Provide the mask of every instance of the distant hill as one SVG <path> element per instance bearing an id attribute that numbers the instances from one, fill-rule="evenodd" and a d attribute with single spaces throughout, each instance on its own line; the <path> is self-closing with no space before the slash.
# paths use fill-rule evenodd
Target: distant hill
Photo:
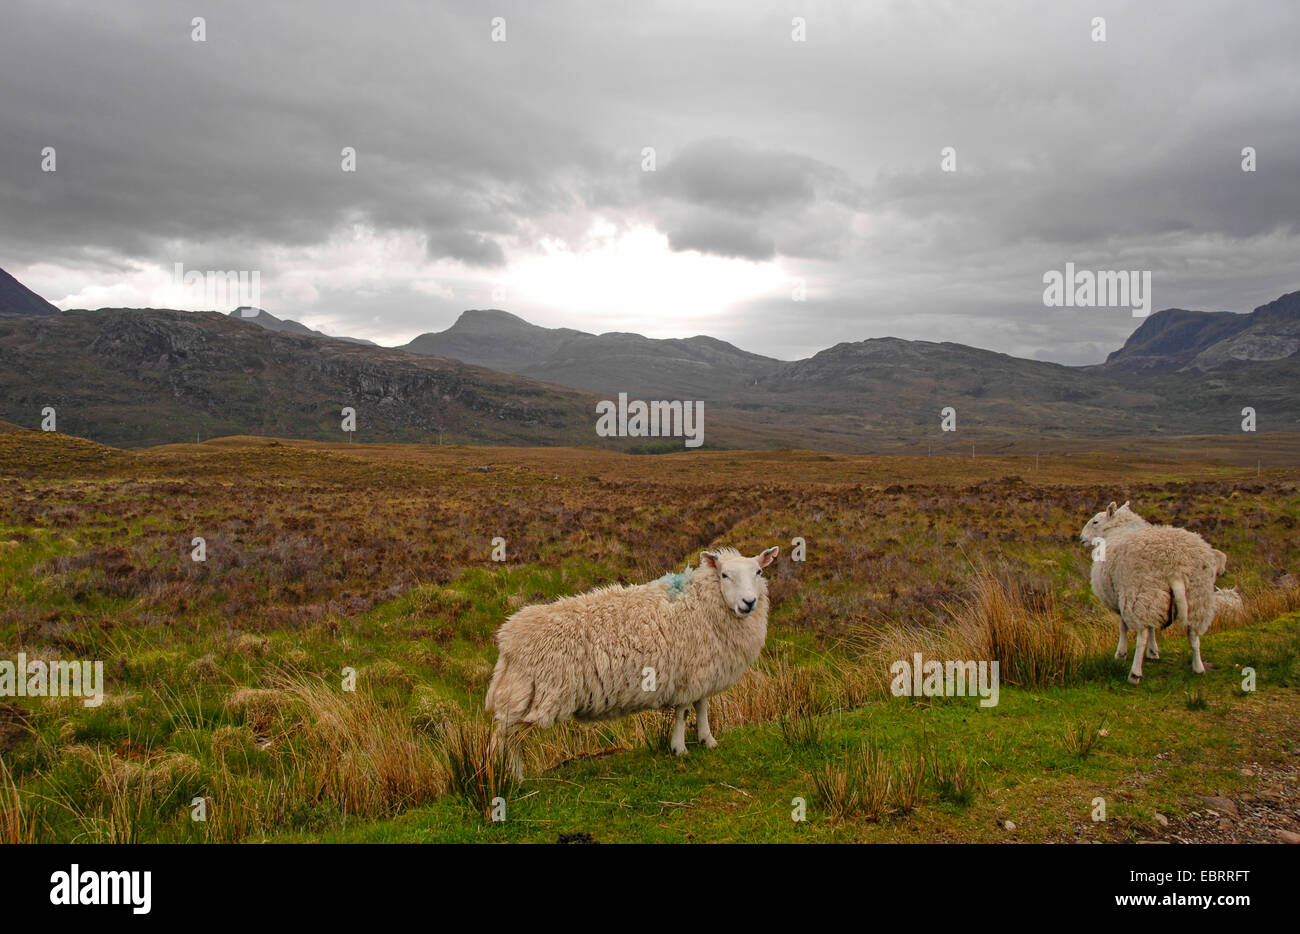
<path id="1" fill-rule="evenodd" d="M 238 320 L 253 323 L 271 331 L 345 341 L 376 346 L 372 341 L 343 336 L 334 336 L 309 328 L 297 321 L 278 318 L 262 309 L 242 306 L 230 312 L 229 316 Z"/>
<path id="2" fill-rule="evenodd" d="M 501 310 L 466 310 L 446 331 L 423 334 L 403 347 L 407 351 L 445 356 L 553 383 L 604 393 L 627 391 L 632 397 L 701 398 L 716 402 L 779 370 L 781 361 L 740 350 L 727 342 L 704 336 L 679 339 L 652 339 L 633 333 L 611 332 L 598 335 L 566 328 L 552 329 L 537 326 Z"/>
<path id="3" fill-rule="evenodd" d="M 1209 433 L 1239 430 L 1242 405 L 1254 405 L 1269 430 L 1300 430 L 1300 368 L 1289 352 L 1294 296 L 1286 296 L 1250 315 L 1169 310 L 1152 315 L 1105 365 L 1078 367 L 1026 359 L 954 343 L 880 338 L 838 344 L 800 361 L 782 361 L 745 351 L 712 337 L 659 340 L 628 333 L 591 334 L 570 329 L 542 328 L 502 311 L 465 311 L 449 330 L 419 336 L 404 349 L 439 354 L 607 396 L 626 391 L 631 398 L 702 399 L 723 416 L 747 417 L 795 443 L 831 450 L 890 450 L 936 434 L 942 408 L 957 409 L 958 431 L 999 438 Z M 957 437 L 949 433 L 934 439 L 943 443 Z M 1202 375 L 1213 368 L 1214 380 Z"/>
<path id="4" fill-rule="evenodd" d="M 550 329 L 534 325 L 508 312 L 493 309 L 464 311 L 451 327 L 444 331 L 422 334 L 400 348 L 413 353 L 447 357 L 507 372 L 516 372 L 521 368 L 535 364 L 574 339 L 589 336 L 583 332 L 569 329 Z"/>
<path id="5" fill-rule="evenodd" d="M 47 316 L 60 314 L 60 309 L 33 292 L 4 270 L 0 268 L 0 315 Z"/>
<path id="6" fill-rule="evenodd" d="M 1190 367 L 1200 371 L 1209 371 L 1236 364 L 1267 363 L 1293 357 L 1300 352 L 1300 292 L 1292 292 L 1247 314 L 1166 309 L 1151 315 L 1130 336 L 1123 347 L 1109 355 L 1104 368 L 1113 371 L 1138 372 L 1145 371 L 1168 372 Z"/>
<path id="7" fill-rule="evenodd" d="M 676 439 L 608 439 L 595 436 L 595 403 L 625 391 L 631 399 L 705 401 L 708 447 L 799 447 L 838 451 L 894 451 L 972 441 L 1021 444 L 1043 439 L 1240 433 L 1243 407 L 1255 408 L 1260 432 L 1300 431 L 1300 293 L 1291 293 L 1246 315 L 1167 310 L 1149 317 L 1105 364 L 1080 368 L 1026 359 L 958 344 L 882 338 L 838 344 L 801 361 L 779 361 L 706 336 L 661 340 L 628 333 L 542 328 L 501 310 L 466 311 L 452 327 L 392 349 L 330 337 L 260 311 L 253 317 L 165 310 L 111 309 L 0 316 L 0 419 L 35 428 L 42 406 L 56 406 L 59 431 L 125 446 L 247 434 L 339 441 L 342 406 L 356 407 L 360 440 L 558 445 L 589 444 L 644 450 L 681 450 Z M 940 432 L 941 411 L 955 408 L 958 433 Z"/>

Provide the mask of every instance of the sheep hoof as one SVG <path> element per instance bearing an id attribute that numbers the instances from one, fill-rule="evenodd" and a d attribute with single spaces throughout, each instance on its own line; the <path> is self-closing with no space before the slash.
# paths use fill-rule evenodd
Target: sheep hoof
<path id="1" fill-rule="evenodd" d="M 1121 661 L 1125 659 L 1127 652 L 1116 651 L 1114 658 Z"/>
<path id="2" fill-rule="evenodd" d="M 684 756 L 688 754 L 684 744 L 680 746 L 672 746 L 671 750 L 674 756 Z"/>
<path id="3" fill-rule="evenodd" d="M 1128 677 L 1128 682 L 1132 685 L 1139 685 L 1142 679 L 1141 675 L 1130 674 Z"/>
<path id="4" fill-rule="evenodd" d="M 706 748 L 713 749 L 717 747 L 718 743 L 716 739 L 713 736 L 701 737 L 701 741 Z"/>

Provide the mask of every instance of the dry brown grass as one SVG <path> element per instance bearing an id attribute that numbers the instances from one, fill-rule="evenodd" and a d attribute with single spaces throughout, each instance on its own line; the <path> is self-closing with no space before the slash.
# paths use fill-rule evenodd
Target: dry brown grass
<path id="1" fill-rule="evenodd" d="M 854 684 L 856 691 L 883 690 L 890 680 L 889 666 L 898 659 L 909 660 L 918 652 L 928 660 L 975 660 L 998 661 L 1002 682 L 1036 688 L 1075 683 L 1083 660 L 1104 647 L 1108 630 L 1099 617 L 1087 616 L 1072 622 L 1053 597 L 1030 596 L 1023 590 L 982 572 L 974 580 L 969 597 L 947 609 L 948 624 L 934 627 L 893 626 L 877 632 L 858 633 L 857 640 L 862 652 L 855 663 L 842 669 L 841 677 Z"/>
<path id="2" fill-rule="evenodd" d="M 430 801 L 447 789 L 449 779 L 433 742 L 416 730 L 403 710 L 385 706 L 364 690 L 345 694 L 324 680 L 291 674 L 282 682 L 282 690 L 288 695 L 298 720 L 293 762 L 298 778 L 314 791 L 313 800 L 328 800 L 346 814 L 370 817 L 391 813 Z"/>
<path id="3" fill-rule="evenodd" d="M 23 795 L 13 778 L 4 759 L 0 756 L 0 843 L 8 844 L 36 842 L 35 824 L 24 803 Z"/>

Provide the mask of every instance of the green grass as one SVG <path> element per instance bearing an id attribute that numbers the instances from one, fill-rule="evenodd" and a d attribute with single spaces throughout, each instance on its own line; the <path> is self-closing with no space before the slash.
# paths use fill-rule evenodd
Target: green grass
<path id="1" fill-rule="evenodd" d="M 180 841 L 290 839 L 556 839 L 560 833 L 590 833 L 596 840 L 855 840 L 1135 839 L 1152 808 L 1175 817 L 1195 796 L 1243 789 L 1239 761 L 1290 762 L 1282 727 L 1300 714 L 1300 639 L 1284 593 L 1256 623 L 1207 635 L 1204 656 L 1219 667 L 1196 679 L 1175 636 L 1135 690 L 1106 646 L 1113 626 L 1088 592 L 1086 555 L 1073 538 L 1120 474 L 1151 518 L 1197 527 L 1231 554 L 1230 581 L 1258 593 L 1278 569 L 1299 567 L 1297 474 L 1278 470 L 1260 479 L 1217 466 L 1106 457 L 1045 463 L 1042 482 L 1013 482 L 1014 459 L 862 458 L 784 451 L 649 459 L 597 452 L 306 444 L 237 439 L 126 454 L 31 432 L 0 445 L 0 654 L 103 659 L 108 697 L 99 709 L 66 699 L 0 699 L 0 831 L 4 839 Z M 720 748 L 667 756 L 668 718 L 656 713 L 605 725 L 557 728 L 527 739 L 529 779 L 513 790 L 481 751 L 482 737 L 448 731 L 480 713 L 495 654 L 492 633 L 516 608 L 614 582 L 642 582 L 683 566 L 709 544 L 776 545 L 784 552 L 769 581 L 773 607 L 767 645 L 753 673 L 712 705 Z M 984 710 L 975 699 L 888 699 L 881 660 L 939 648 L 974 615 L 988 619 L 952 658 L 1004 657 L 1000 706 Z M 871 780 L 889 785 L 884 805 L 833 817 L 813 779 L 873 754 L 883 765 Z M 505 789 L 507 821 L 485 822 L 482 805 Z M 1111 821 L 1092 825 L 1089 801 L 1106 796 Z M 208 563 L 189 561 L 191 536 L 208 538 Z M 188 819 L 195 796 L 211 802 L 206 825 Z M 509 540 L 506 563 L 487 557 L 495 534 Z M 794 536 L 807 539 L 808 561 L 787 560 Z M 1241 667 L 1254 668 L 1257 691 L 1243 692 Z M 807 823 L 789 820 L 795 797 L 805 802 Z M 344 669 L 356 671 L 356 694 L 341 691 Z"/>
<path id="2" fill-rule="evenodd" d="M 1004 688 L 997 708 L 983 709 L 971 698 L 924 703 L 896 697 L 851 712 L 819 717 L 819 743 L 791 747 L 779 723 L 728 730 L 715 751 L 690 743 L 688 756 L 677 759 L 650 749 L 634 749 L 597 760 L 577 762 L 526 780 L 499 824 L 483 820 L 461 800 L 450 796 L 392 819 L 315 835 L 289 834 L 273 839 L 342 842 L 555 842 L 560 834 L 589 833 L 599 842 L 769 842 L 1130 840 L 1151 837 L 1150 811 L 1173 816 L 1197 807 L 1196 794 L 1233 794 L 1249 786 L 1238 765 L 1267 756 L 1294 757 L 1300 749 L 1294 736 L 1244 734 L 1241 725 L 1300 707 L 1296 688 L 1275 684 L 1276 661 L 1300 643 L 1300 613 L 1283 619 L 1207 638 L 1219 667 L 1200 677 L 1191 674 L 1186 646 L 1171 642 L 1138 689 L 1125 684 L 1126 666 L 1114 661 L 1110 674 L 1078 686 L 1031 691 Z M 837 818 L 818 802 L 816 775 L 829 765 L 861 759 L 866 739 L 897 760 L 918 749 L 918 736 L 932 740 L 926 755 L 947 759 L 938 778 L 930 771 L 918 807 L 874 820 L 858 814 Z M 1108 733 L 1083 756 L 1060 739 L 1080 726 L 1095 738 L 1103 722 Z M 1239 667 L 1255 663 L 1272 687 L 1241 696 Z M 1215 720 L 1186 709 L 1180 699 L 1196 689 L 1225 714 Z M 1095 796 L 1107 798 L 1108 821 L 1094 824 L 1089 817 Z M 807 821 L 791 820 L 796 797 L 807 802 Z M 1018 825 L 1013 833 L 1000 828 L 1005 819 Z M 968 774 L 959 778 L 959 759 L 964 759 Z"/>

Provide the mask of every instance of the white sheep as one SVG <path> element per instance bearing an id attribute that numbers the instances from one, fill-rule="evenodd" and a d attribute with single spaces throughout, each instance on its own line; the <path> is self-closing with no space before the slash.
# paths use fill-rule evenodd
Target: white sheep
<path id="1" fill-rule="evenodd" d="M 1143 658 L 1155 649 L 1149 644 L 1156 630 L 1178 622 L 1187 625 L 1193 672 L 1200 674 L 1206 670 L 1200 654 L 1200 639 L 1213 620 L 1215 611 L 1215 577 L 1226 564 L 1226 556 L 1212 547 L 1194 532 L 1166 526 L 1153 526 L 1130 509 L 1128 502 L 1119 507 L 1114 502 L 1087 523 L 1079 535 L 1084 542 L 1094 546 L 1091 576 L 1092 590 L 1105 606 L 1120 615 L 1120 636 L 1115 658 L 1123 659 L 1127 652 L 1127 632 L 1137 632 L 1135 655 L 1129 676 L 1130 684 L 1141 683 Z"/>
<path id="2" fill-rule="evenodd" d="M 650 709 L 674 708 L 675 720 L 670 746 L 675 755 L 685 754 L 685 719 L 688 706 L 696 709 L 698 739 L 709 749 L 717 745 L 708 723 L 708 698 L 734 685 L 756 659 L 765 643 L 769 604 L 763 570 L 775 560 L 780 548 L 772 547 L 751 558 L 729 548 L 702 552 L 700 567 L 637 586 L 613 585 L 544 605 L 528 605 L 511 616 L 496 632 L 499 655 L 486 698 L 486 709 L 494 714 L 496 741 L 510 744 L 515 772 L 522 775 L 514 735 L 526 726 L 545 728 L 565 719 L 606 720 Z"/>
<path id="3" fill-rule="evenodd" d="M 1236 587 L 1228 589 L 1222 589 L 1216 586 L 1214 597 L 1214 619 L 1218 619 L 1221 614 L 1239 614 L 1244 612 L 1244 605 Z M 1160 656 L 1157 641 L 1157 630 L 1150 630 L 1150 637 L 1145 655 L 1147 659 L 1159 660 Z M 1217 549 L 1213 549 L 1218 563 L 1217 574 L 1222 574 L 1226 571 L 1227 563 L 1227 555 Z"/>
<path id="4" fill-rule="evenodd" d="M 1244 601 L 1236 587 L 1224 589 L 1216 587 L 1214 596 L 1215 606 L 1215 619 L 1221 615 L 1234 616 L 1242 616 L 1245 611 Z"/>

